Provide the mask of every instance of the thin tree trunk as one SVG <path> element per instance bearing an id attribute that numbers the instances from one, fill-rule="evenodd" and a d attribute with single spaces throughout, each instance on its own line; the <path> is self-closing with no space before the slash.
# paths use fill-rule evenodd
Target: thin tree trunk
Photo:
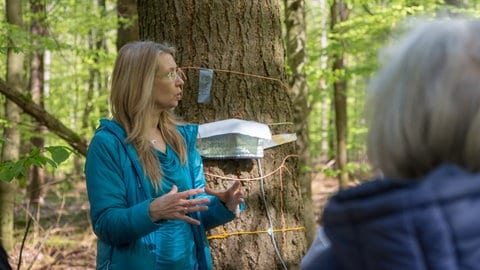
<path id="1" fill-rule="evenodd" d="M 274 0 L 256 1 L 235 1 L 214 0 L 210 1 L 140 0 L 138 5 L 140 34 L 141 39 L 171 42 L 177 47 L 177 63 L 185 68 L 188 78 L 185 87 L 185 95 L 177 111 L 187 122 L 203 123 L 230 118 L 237 118 L 269 124 L 273 134 L 295 132 L 292 103 L 288 93 L 281 28 L 279 1 Z M 225 176 L 246 179 L 251 179 L 274 172 L 278 168 L 283 168 L 264 180 L 264 186 L 260 180 L 244 181 L 247 207 L 238 219 L 210 231 L 212 253 L 215 269 L 295 269 L 307 248 L 304 209 L 300 183 L 297 177 L 298 167 L 298 157 L 289 156 L 299 154 L 293 143 L 266 150 L 259 162 L 249 159 L 205 160 L 204 167 L 207 174 L 207 185 L 218 190 L 232 184 L 220 177 Z M 210 103 L 197 103 L 199 67 L 214 69 Z"/>
<path id="2" fill-rule="evenodd" d="M 30 93 L 33 101 L 41 107 L 44 107 L 44 54 L 43 50 L 37 49 L 33 52 L 30 64 Z M 30 208 L 33 216 L 38 221 L 40 218 L 40 206 L 43 202 L 46 191 L 44 187 L 45 181 L 45 172 L 44 168 L 37 166 L 31 166 L 29 169 L 28 179 L 29 177 L 29 186 Z M 43 1 L 37 0 L 31 0 L 30 6 L 33 16 L 30 30 L 32 35 L 35 37 L 41 37 L 45 36 L 45 23 L 46 9 Z M 44 138 L 47 131 L 45 126 L 40 123 L 35 123 L 34 135 L 31 139 L 32 145 L 41 151 L 43 151 L 45 143 L 45 139 Z M 35 38 L 31 41 L 35 47 L 38 43 Z M 35 226 L 35 231 L 37 231 L 39 227 Z"/>
<path id="3" fill-rule="evenodd" d="M 139 40 L 138 14 L 137 11 L 137 0 L 117 0 L 117 7 L 119 22 L 118 26 L 117 43 L 116 41 L 117 50 L 121 48 L 125 44 L 132 41 Z"/>
<path id="4" fill-rule="evenodd" d="M 9 253 L 13 249 L 14 243 L 14 217 L 15 195 L 17 188 L 17 181 L 14 180 L 9 183 L 0 181 L 0 235 L 1 243 Z M 3 136 L 6 140 L 2 147 L 2 161 L 16 160 L 19 158 L 20 138 L 20 134 L 17 126 L 20 120 L 20 109 L 13 101 L 5 100 L 5 117 L 8 124 L 4 127 Z M 19 91 L 23 91 L 24 68 L 23 70 L 24 58 L 23 53 L 16 53 L 13 49 L 14 45 L 10 39 L 7 56 L 7 81 Z M 16 0 L 6 0 L 6 14 L 8 23 L 21 27 L 23 26 L 21 2 Z"/>
<path id="5" fill-rule="evenodd" d="M 333 85 L 334 91 L 335 126 L 336 128 L 336 160 L 337 168 L 340 172 L 339 177 L 340 187 L 344 188 L 348 186 L 348 172 L 346 171 L 347 159 L 346 138 L 347 140 L 347 82 L 345 77 L 337 78 Z M 334 0 L 331 5 L 331 29 L 333 33 L 335 31 L 335 27 L 339 22 L 347 21 L 349 12 L 343 1 Z M 338 52 L 333 57 L 333 64 L 332 69 L 334 74 L 341 74 L 338 71 L 345 69 L 345 60 L 346 56 L 344 52 Z"/>
<path id="6" fill-rule="evenodd" d="M 90 115 L 94 110 L 95 93 L 99 93 L 104 87 L 104 79 L 99 68 L 99 57 L 96 53 L 93 60 L 95 64 L 89 71 L 88 87 L 86 95 L 86 103 L 81 118 L 81 124 L 82 136 L 85 136 L 85 131 L 89 130 L 90 126 L 93 130 L 96 128 L 97 122 L 92 123 L 90 119 Z M 96 31 L 89 31 L 89 49 L 93 51 L 102 51 L 107 52 L 106 40 L 104 31 L 100 29 Z M 75 175 L 79 176 L 83 176 L 83 158 L 78 156 L 73 157 Z M 103 20 L 106 12 L 106 5 L 105 0 L 97 0 L 97 8 Z"/>
<path id="7" fill-rule="evenodd" d="M 333 143 L 331 143 L 332 139 L 331 132 L 331 119 L 330 114 L 333 110 L 329 109 L 332 103 L 330 98 L 325 98 L 319 102 L 321 102 L 320 107 L 321 137 L 322 139 L 320 148 L 325 160 L 329 160 L 331 157 L 331 152 L 330 150 Z M 321 36 L 320 47 L 322 50 L 328 47 L 328 40 L 327 36 L 328 32 L 327 25 L 328 16 L 322 16 L 320 27 L 322 32 Z M 323 13 L 320 14 L 328 14 L 327 0 L 320 0 L 318 4 Z M 327 69 L 328 65 L 328 56 L 321 56 L 319 69 Z M 321 78 L 318 84 L 320 91 L 327 89 L 327 84 L 325 78 Z"/>

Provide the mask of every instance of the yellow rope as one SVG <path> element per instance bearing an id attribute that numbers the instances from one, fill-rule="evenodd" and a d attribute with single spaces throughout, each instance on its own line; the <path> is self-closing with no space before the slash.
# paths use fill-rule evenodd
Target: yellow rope
<path id="1" fill-rule="evenodd" d="M 248 231 L 230 232 L 226 232 L 226 231 L 220 234 L 218 234 L 207 236 L 207 239 L 223 239 L 231 236 L 240 235 L 260 234 L 264 233 L 268 233 L 272 232 L 269 230 L 259 230 L 257 231 Z M 274 232 L 283 232 L 296 231 L 305 230 L 305 228 L 303 227 L 297 227 L 293 228 L 287 228 L 277 229 L 271 230 Z"/>

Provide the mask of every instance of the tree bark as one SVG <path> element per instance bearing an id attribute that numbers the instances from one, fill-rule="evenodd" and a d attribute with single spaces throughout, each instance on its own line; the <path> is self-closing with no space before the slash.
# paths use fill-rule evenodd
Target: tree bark
<path id="1" fill-rule="evenodd" d="M 217 0 L 211 1 L 139 0 L 138 5 L 140 38 L 171 43 L 177 47 L 177 63 L 184 68 L 189 78 L 186 83 L 184 99 L 176 110 L 188 122 L 202 123 L 231 118 L 237 118 L 269 124 L 273 134 L 294 132 L 292 101 L 288 94 L 282 39 L 279 3 L 273 0 L 255 1 L 229 1 Z M 274 172 L 278 168 L 283 168 L 264 180 L 264 194 L 260 180 L 242 181 L 247 205 L 244 212 L 234 221 L 209 232 L 215 269 L 253 269 L 296 268 L 307 248 L 304 209 L 300 183 L 297 177 L 298 158 L 289 156 L 299 153 L 296 145 L 292 143 L 265 150 L 259 166 L 255 159 L 204 160 L 208 186 L 218 189 L 225 188 L 232 183 L 221 178 L 223 176 L 245 179 L 251 179 Z M 210 103 L 197 103 L 199 68 L 214 69 Z M 271 217 L 271 226 L 266 210 Z M 267 206 L 263 203 L 266 198 Z"/>
<path id="2" fill-rule="evenodd" d="M 291 77 L 289 82 L 290 90 L 290 94 L 293 100 L 293 111 L 294 115 L 295 131 L 298 137 L 297 142 L 298 152 L 300 153 L 298 178 L 301 185 L 303 199 L 303 203 L 305 207 L 305 223 L 307 240 L 310 246 L 315 236 L 316 228 L 312 199 L 311 180 L 312 180 L 311 173 L 312 169 L 310 150 L 310 143 L 308 123 L 309 113 L 310 109 L 308 100 L 309 94 L 306 76 L 305 67 L 307 61 L 306 38 L 305 4 L 304 0 L 284 0 L 286 39 L 286 57 L 288 65 L 291 71 Z"/>
<path id="3" fill-rule="evenodd" d="M 14 220 L 15 194 L 17 190 L 17 181 L 15 180 L 9 183 L 0 181 L 0 237 L 1 243 L 8 252 L 12 251 L 15 243 L 14 238 Z M 20 120 L 20 108 L 14 103 L 9 100 L 5 100 L 5 117 L 8 124 L 4 127 L 3 136 L 6 141 L 2 146 L 2 160 L 5 161 L 17 160 L 19 158 L 20 136 L 17 126 Z M 11 39 L 8 44 L 7 61 L 7 81 L 19 91 L 23 91 L 24 87 L 23 83 L 24 75 L 23 65 L 24 63 L 24 57 L 23 53 L 17 53 L 12 49 L 15 45 Z M 21 27 L 23 26 L 21 1 L 13 0 L 6 0 L 6 14 L 8 23 L 14 25 Z"/>

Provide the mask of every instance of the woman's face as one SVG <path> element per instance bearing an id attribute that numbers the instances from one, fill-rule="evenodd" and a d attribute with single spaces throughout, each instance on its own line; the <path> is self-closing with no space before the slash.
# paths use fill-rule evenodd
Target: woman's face
<path id="1" fill-rule="evenodd" d="M 154 99 L 158 108 L 162 110 L 168 110 L 174 108 L 178 105 L 178 101 L 182 100 L 182 95 L 184 82 L 178 72 L 176 63 L 172 55 L 167 53 L 162 53 L 159 57 L 159 70 L 155 77 L 153 93 L 152 96 Z"/>

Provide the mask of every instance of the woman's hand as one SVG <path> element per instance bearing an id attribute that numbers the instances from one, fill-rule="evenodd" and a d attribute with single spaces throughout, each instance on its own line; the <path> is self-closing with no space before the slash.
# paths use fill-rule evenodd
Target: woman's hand
<path id="1" fill-rule="evenodd" d="M 208 206 L 200 204 L 207 204 L 211 201 L 207 198 L 189 199 L 190 197 L 204 192 L 204 189 L 193 189 L 181 192 L 178 192 L 178 188 L 174 185 L 169 193 L 157 198 L 150 203 L 149 210 L 150 218 L 155 222 L 166 219 L 176 219 L 183 220 L 191 224 L 200 225 L 200 221 L 194 219 L 187 215 L 188 213 L 200 211 L 208 211 Z"/>
<path id="2" fill-rule="evenodd" d="M 227 190 L 221 191 L 215 191 L 207 187 L 206 186 L 205 191 L 207 194 L 215 196 L 220 199 L 229 210 L 235 213 L 237 209 L 239 204 L 244 202 L 244 197 L 243 199 L 244 194 L 242 188 L 241 190 L 241 185 L 240 181 L 236 180 Z"/>

